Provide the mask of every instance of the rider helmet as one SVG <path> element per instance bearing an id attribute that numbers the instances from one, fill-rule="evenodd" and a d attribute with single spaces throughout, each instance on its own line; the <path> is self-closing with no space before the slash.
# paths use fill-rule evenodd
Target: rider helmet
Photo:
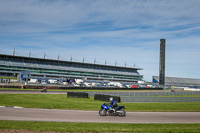
<path id="1" fill-rule="evenodd" d="M 109 100 L 111 103 L 113 101 L 113 97 L 110 97 Z"/>

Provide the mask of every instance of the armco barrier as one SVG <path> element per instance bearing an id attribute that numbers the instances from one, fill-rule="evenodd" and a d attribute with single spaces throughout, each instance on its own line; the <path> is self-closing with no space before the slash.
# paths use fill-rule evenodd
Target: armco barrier
<path id="1" fill-rule="evenodd" d="M 88 93 L 82 92 L 67 92 L 67 97 L 81 98 L 88 98 Z"/>
<path id="2" fill-rule="evenodd" d="M 116 96 L 105 95 L 99 94 L 95 94 L 94 96 L 94 100 L 98 100 L 102 101 L 109 102 L 109 98 L 112 97 L 113 97 L 115 101 L 119 103 L 120 101 L 121 103 L 121 101 L 120 97 Z"/>

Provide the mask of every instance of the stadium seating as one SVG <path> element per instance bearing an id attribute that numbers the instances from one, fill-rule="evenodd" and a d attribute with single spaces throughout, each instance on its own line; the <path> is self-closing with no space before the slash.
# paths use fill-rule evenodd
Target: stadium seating
<path id="1" fill-rule="evenodd" d="M 68 62 L 60 63 L 57 61 L 52 61 L 54 60 L 48 61 L 38 60 L 36 59 L 32 60 L 31 58 L 27 59 L 19 58 L 16 57 L 16 59 L 11 56 L 7 59 L 3 58 L 0 58 L 0 65 L 3 66 L 9 67 L 10 71 L 12 71 L 11 69 L 16 72 L 17 71 L 31 71 L 33 75 L 34 74 L 38 75 L 38 73 L 46 75 L 72 76 L 81 77 L 86 77 L 104 79 L 118 79 L 122 81 L 130 81 L 141 80 L 141 76 L 137 71 L 137 69 L 122 67 L 106 66 L 102 66 L 91 64 L 86 65 L 81 63 Z M 7 71 L 9 70 L 5 68 L 1 68 L 7 70 Z"/>

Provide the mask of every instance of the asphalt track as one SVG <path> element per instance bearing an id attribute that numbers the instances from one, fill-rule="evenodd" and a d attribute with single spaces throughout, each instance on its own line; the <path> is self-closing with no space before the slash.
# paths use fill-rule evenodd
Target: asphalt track
<path id="1" fill-rule="evenodd" d="M 49 109 L 45 109 L 25 108 L 11 108 L 1 107 L 0 110 L 0 120 L 7 120 L 28 121 L 41 121 L 62 122 L 80 122 L 101 123 L 200 123 L 200 112 L 127 112 L 127 113 L 126 117 L 112 116 L 105 116 L 103 117 L 99 116 L 98 111 L 92 111 L 72 110 L 67 110 Z"/>
<path id="2" fill-rule="evenodd" d="M 0 90 L 0 94 L 67 94 L 67 92 L 65 91 L 54 91 L 42 92 L 39 90 L 34 91 L 33 89 L 33 91 L 29 90 Z"/>

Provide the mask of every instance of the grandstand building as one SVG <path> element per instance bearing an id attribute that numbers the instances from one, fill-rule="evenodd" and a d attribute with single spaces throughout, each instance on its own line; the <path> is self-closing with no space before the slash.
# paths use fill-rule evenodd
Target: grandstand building
<path id="1" fill-rule="evenodd" d="M 73 79 L 79 79 L 96 80 L 107 81 L 128 82 L 135 83 L 143 79 L 143 75 L 142 75 L 137 71 L 139 70 L 143 70 L 140 68 L 136 68 L 117 66 L 106 65 L 87 63 L 76 62 L 59 60 L 49 59 L 31 57 L 17 56 L 10 55 L 0 54 L 0 75 L 9 76 L 17 76 L 22 72 L 27 70 L 30 74 L 28 78 L 35 78 L 39 77 L 52 78 Z"/>
<path id="2" fill-rule="evenodd" d="M 200 79 L 185 78 L 171 77 L 165 77 L 165 85 L 168 86 L 178 86 L 182 87 L 181 86 L 185 87 L 189 86 L 187 87 L 196 87 L 194 86 L 199 87 L 200 85 Z M 153 79 L 153 83 L 159 83 L 159 76 L 153 76 L 152 79 Z"/>

